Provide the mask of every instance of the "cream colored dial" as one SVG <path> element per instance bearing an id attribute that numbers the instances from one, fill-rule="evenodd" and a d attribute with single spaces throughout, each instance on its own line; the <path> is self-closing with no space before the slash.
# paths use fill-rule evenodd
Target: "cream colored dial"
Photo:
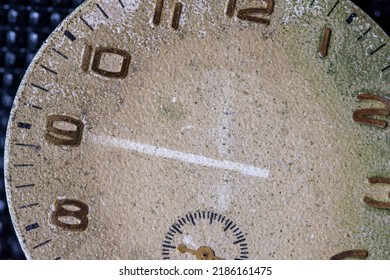
<path id="1" fill-rule="evenodd" d="M 390 112 L 389 87 L 390 73 L 389 38 L 373 21 L 349 1 L 337 0 L 286 1 L 282 0 L 229 0 L 223 1 L 177 0 L 98 0 L 87 1 L 59 26 L 33 61 L 20 87 L 9 124 L 6 152 L 6 186 L 12 217 L 21 243 L 28 259 L 164 259 L 164 240 L 173 247 L 168 256 L 214 259 L 236 258 L 235 237 L 226 233 L 227 222 L 215 221 L 210 227 L 202 221 L 199 226 L 187 227 L 179 224 L 173 243 L 165 238 L 170 227 L 189 213 L 203 211 L 227 217 L 236 223 L 245 239 L 248 259 L 337 259 L 352 258 L 389 259 L 390 168 L 388 158 L 390 151 L 387 123 Z"/>

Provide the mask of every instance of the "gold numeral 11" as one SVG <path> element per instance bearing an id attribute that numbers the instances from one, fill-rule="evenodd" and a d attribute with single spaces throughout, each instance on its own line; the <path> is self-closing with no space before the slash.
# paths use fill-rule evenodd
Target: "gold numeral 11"
<path id="1" fill-rule="evenodd" d="M 183 10 L 183 4 L 180 2 L 176 2 L 174 8 L 173 15 L 172 19 L 171 26 L 175 31 L 179 28 L 181 15 Z M 164 0 L 156 0 L 155 13 L 154 11 L 153 21 L 152 21 L 155 26 L 161 25 L 160 24 L 161 20 L 163 11 L 164 4 Z"/>

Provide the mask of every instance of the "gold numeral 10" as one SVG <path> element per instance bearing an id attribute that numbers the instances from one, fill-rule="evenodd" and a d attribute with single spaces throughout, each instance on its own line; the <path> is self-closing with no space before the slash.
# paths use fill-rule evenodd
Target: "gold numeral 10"
<path id="1" fill-rule="evenodd" d="M 87 216 L 89 211 L 89 207 L 84 203 L 80 201 L 73 199 L 59 199 L 54 202 L 54 211 L 51 213 L 50 222 L 54 225 L 68 231 L 83 231 L 87 228 L 88 224 L 88 220 Z"/>
<path id="2" fill-rule="evenodd" d="M 378 108 L 360 109 L 356 110 L 353 114 L 353 120 L 359 123 L 382 128 L 386 128 L 388 124 L 386 121 L 374 118 L 372 117 L 379 116 L 390 116 L 390 100 L 386 98 L 371 94 L 367 93 L 357 95 L 358 100 L 363 101 L 376 101 L 381 103 L 385 106 L 382 108 Z"/>
<path id="3" fill-rule="evenodd" d="M 89 45 L 85 45 L 84 52 L 82 58 L 82 63 L 81 67 L 84 72 L 88 72 L 90 69 L 90 65 L 92 61 L 91 70 L 96 73 L 104 77 L 110 78 L 114 78 L 123 79 L 127 77 L 131 60 L 131 55 L 127 51 L 111 47 L 98 47 L 93 51 L 93 47 Z M 117 69 L 107 69 L 107 65 L 113 66 Z"/>
<path id="4" fill-rule="evenodd" d="M 47 118 L 45 139 L 50 143 L 56 145 L 79 146 L 81 141 L 84 127 L 84 124 L 79 120 L 75 118 L 67 116 L 61 115 L 49 115 Z"/>
<path id="5" fill-rule="evenodd" d="M 364 197 L 364 202 L 368 205 L 375 208 L 382 209 L 390 210 L 390 202 L 379 201 L 371 198 L 367 196 Z M 368 179 L 371 184 L 386 184 L 390 185 L 390 178 L 376 177 L 373 177 Z M 389 199 L 390 197 L 390 192 L 388 195 Z"/>
<path id="6" fill-rule="evenodd" d="M 269 25 L 270 23 L 270 19 L 264 17 L 271 15 L 273 12 L 274 4 L 274 0 L 260 0 L 258 1 L 264 4 L 260 7 L 254 7 L 239 9 L 237 13 L 237 18 L 241 19 L 242 20 L 254 22 L 262 24 Z M 226 15 L 229 17 L 233 17 L 237 4 L 237 0 L 228 0 L 227 8 L 226 11 Z"/>

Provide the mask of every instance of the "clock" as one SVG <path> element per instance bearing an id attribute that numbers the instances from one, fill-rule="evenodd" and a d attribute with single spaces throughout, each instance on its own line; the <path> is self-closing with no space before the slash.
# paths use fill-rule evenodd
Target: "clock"
<path id="1" fill-rule="evenodd" d="M 352 3 L 340 0 L 285 1 L 281 0 L 225 1 L 112 0 L 108 1 L 87 1 L 62 23 L 45 43 L 29 68 L 19 89 L 10 118 L 6 143 L 5 168 L 7 194 L 14 225 L 26 256 L 37 259 L 390 259 L 389 230 L 390 191 L 388 117 L 390 113 L 390 101 L 387 97 L 390 77 L 389 38 L 374 22 Z"/>

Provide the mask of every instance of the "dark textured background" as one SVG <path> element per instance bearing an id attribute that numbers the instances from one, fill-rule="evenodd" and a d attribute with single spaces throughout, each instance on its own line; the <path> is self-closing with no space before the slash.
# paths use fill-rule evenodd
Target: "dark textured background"
<path id="1" fill-rule="evenodd" d="M 0 112 L 0 259 L 24 259 L 24 255 L 20 247 L 12 226 L 5 197 L 5 193 L 3 173 L 3 166 L 5 134 L 8 120 L 8 116 L 21 78 L 34 55 L 44 41 L 52 31 L 62 20 L 65 17 L 84 0 L 0 0 Z M 352 0 L 376 21 L 390 35 L 390 0 Z"/>

